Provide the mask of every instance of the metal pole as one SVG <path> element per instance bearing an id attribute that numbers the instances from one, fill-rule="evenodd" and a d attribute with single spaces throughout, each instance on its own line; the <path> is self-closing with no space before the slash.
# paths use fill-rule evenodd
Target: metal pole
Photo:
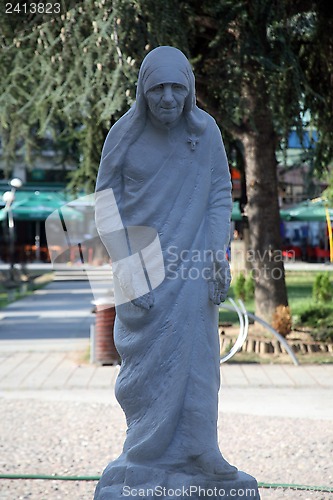
<path id="1" fill-rule="evenodd" d="M 10 280 L 14 280 L 14 272 L 15 254 L 14 256 L 15 250 L 15 235 L 14 231 L 15 231 L 14 225 L 13 212 L 12 214 L 11 203 L 8 207 L 8 222 L 9 244 L 9 249 L 10 271 Z"/>
<path id="2" fill-rule="evenodd" d="M 280 335 L 273 327 L 261 318 L 247 311 L 246 312 L 246 313 L 249 317 L 250 318 L 258 322 L 262 325 L 269 331 L 278 339 L 285 349 L 291 358 L 295 366 L 299 366 L 299 363 L 296 357 L 296 356 L 288 344 L 285 338 Z"/>
<path id="3" fill-rule="evenodd" d="M 19 178 L 15 178 L 10 181 L 11 190 L 3 194 L 3 199 L 6 203 L 4 210 L 7 212 L 9 245 L 9 253 L 10 269 L 9 273 L 10 277 L 10 280 L 14 281 L 14 275 L 15 253 L 15 232 L 14 219 L 12 209 L 12 204 L 15 198 L 16 189 L 22 187 L 22 182 Z"/>
<path id="4" fill-rule="evenodd" d="M 41 260 L 40 243 L 40 221 L 36 221 L 35 236 L 35 245 L 36 249 L 35 256 L 36 261 L 38 262 Z"/>

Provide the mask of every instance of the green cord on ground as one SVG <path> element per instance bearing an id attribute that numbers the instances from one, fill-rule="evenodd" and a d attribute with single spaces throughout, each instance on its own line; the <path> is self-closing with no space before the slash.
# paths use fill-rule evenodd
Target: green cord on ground
<path id="1" fill-rule="evenodd" d="M 329 492 L 333 492 L 333 487 L 323 486 L 302 485 L 298 484 L 294 484 L 274 483 L 270 483 L 258 482 L 258 484 L 259 488 L 268 489 L 286 489 L 301 490 L 310 491 Z"/>
<path id="2" fill-rule="evenodd" d="M 50 475 L 26 474 L 0 474 L 0 479 L 27 480 L 49 480 L 72 481 L 98 481 L 100 478 L 100 476 L 72 476 Z"/>
<path id="3" fill-rule="evenodd" d="M 23 480 L 48 480 L 71 481 L 98 481 L 100 478 L 100 476 L 67 476 L 55 475 L 13 474 L 0 474 L 0 479 Z M 310 491 L 329 492 L 333 492 L 333 487 L 323 486 L 316 486 L 295 484 L 273 483 L 258 482 L 259 488 L 270 489 L 289 489 Z"/>

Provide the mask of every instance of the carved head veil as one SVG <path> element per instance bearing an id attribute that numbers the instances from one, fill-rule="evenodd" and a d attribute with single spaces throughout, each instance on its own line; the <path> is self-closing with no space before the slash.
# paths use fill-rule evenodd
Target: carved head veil
<path id="1" fill-rule="evenodd" d="M 149 89 L 156 85 L 164 83 L 179 83 L 185 86 L 189 92 L 185 102 L 184 113 L 190 133 L 194 133 L 200 135 L 204 130 L 206 126 L 206 121 L 202 112 L 196 105 L 195 86 L 195 79 L 192 69 L 188 60 L 182 52 L 177 48 L 166 46 L 161 46 L 151 51 L 144 59 L 140 69 L 137 90 L 137 98 L 136 102 L 139 109 L 144 108 L 146 113 L 147 105 L 145 95 Z"/>
<path id="2" fill-rule="evenodd" d="M 188 88 L 188 95 L 185 101 L 184 110 L 184 115 L 186 122 L 186 127 L 189 135 L 188 142 L 192 141 L 203 133 L 206 127 L 206 114 L 196 106 L 195 85 L 195 78 L 189 62 L 185 55 L 177 48 L 166 46 L 162 46 L 154 49 L 145 57 L 140 68 L 137 86 L 136 101 L 127 113 L 121 118 L 116 123 L 111 129 L 105 142 L 102 154 L 102 158 L 97 180 L 96 190 L 99 191 L 107 188 L 110 171 L 121 165 L 128 149 L 142 133 L 146 124 L 148 107 L 145 95 L 148 90 L 157 84 L 168 83 L 180 83 Z"/>

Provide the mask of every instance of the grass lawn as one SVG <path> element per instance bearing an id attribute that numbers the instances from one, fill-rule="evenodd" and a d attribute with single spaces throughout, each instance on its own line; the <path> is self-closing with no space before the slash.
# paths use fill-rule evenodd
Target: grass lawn
<path id="1" fill-rule="evenodd" d="M 8 303 L 8 296 L 6 292 L 2 291 L 0 291 L 0 308 L 5 307 Z"/>
<path id="2" fill-rule="evenodd" d="M 286 271 L 286 280 L 289 304 L 291 311 L 293 317 L 299 316 L 302 312 L 310 306 L 316 304 L 312 297 L 312 289 L 315 278 L 318 273 L 315 271 L 304 272 L 292 271 Z M 225 310 L 220 310 L 220 322 L 225 323 L 237 323 L 238 319 L 236 314 Z M 254 313 L 254 300 L 245 302 L 246 309 L 250 312 Z M 231 286 L 229 297 L 234 298 L 233 284 Z M 333 303 L 331 302 L 324 305 L 333 311 Z"/>
<path id="3" fill-rule="evenodd" d="M 312 296 L 312 289 L 315 278 L 318 273 L 313 271 L 309 272 L 286 272 L 286 279 L 288 295 L 288 299 L 291 310 L 292 316 L 298 315 L 310 306 L 316 304 Z M 333 304 L 325 304 L 325 306 L 331 307 L 333 312 Z"/>
<path id="4" fill-rule="evenodd" d="M 286 280 L 289 305 L 291 310 L 294 326 L 301 326 L 298 324 L 300 315 L 306 310 L 311 307 L 320 308 L 319 304 L 315 302 L 312 296 L 313 285 L 318 271 L 305 272 L 289 271 L 286 274 Z M 227 362 L 242 363 L 292 363 L 291 359 L 287 354 L 265 355 L 248 352 L 240 352 Z M 304 354 L 298 351 L 297 358 L 301 364 L 324 363 L 333 363 L 333 358 L 332 353 L 327 353 L 321 352 Z M 221 309 L 219 318 L 221 324 L 227 327 L 230 323 L 238 327 L 239 323 L 237 313 Z M 327 318 L 331 326 L 330 318 L 333 318 L 333 301 L 324 304 L 325 309 L 329 312 Z M 246 309 L 250 312 L 254 312 L 254 300 L 244 302 Z M 234 298 L 234 293 L 233 286 L 231 286 L 229 297 Z M 315 323 L 315 332 L 319 331 L 319 323 Z M 333 274 L 331 274 L 331 283 L 333 280 Z M 269 338 L 271 334 L 265 332 Z M 231 305 L 227 299 L 226 304 Z"/>
<path id="5" fill-rule="evenodd" d="M 32 291 L 28 291 L 23 293 L 21 292 L 19 287 L 12 289 L 10 293 L 1 285 L 0 286 L 0 309 L 5 307 L 10 303 L 20 299 L 27 295 L 27 294 L 32 293 Z"/>

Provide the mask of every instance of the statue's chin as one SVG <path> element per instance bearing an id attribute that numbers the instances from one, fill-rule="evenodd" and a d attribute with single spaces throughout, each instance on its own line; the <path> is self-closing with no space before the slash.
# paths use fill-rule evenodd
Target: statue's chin
<path id="1" fill-rule="evenodd" d="M 181 119 L 182 113 L 177 114 L 166 111 L 167 112 L 162 112 L 157 114 L 156 111 L 154 114 L 150 112 L 149 114 L 151 122 L 158 127 L 163 127 L 168 128 L 173 127 L 178 124 Z"/>

